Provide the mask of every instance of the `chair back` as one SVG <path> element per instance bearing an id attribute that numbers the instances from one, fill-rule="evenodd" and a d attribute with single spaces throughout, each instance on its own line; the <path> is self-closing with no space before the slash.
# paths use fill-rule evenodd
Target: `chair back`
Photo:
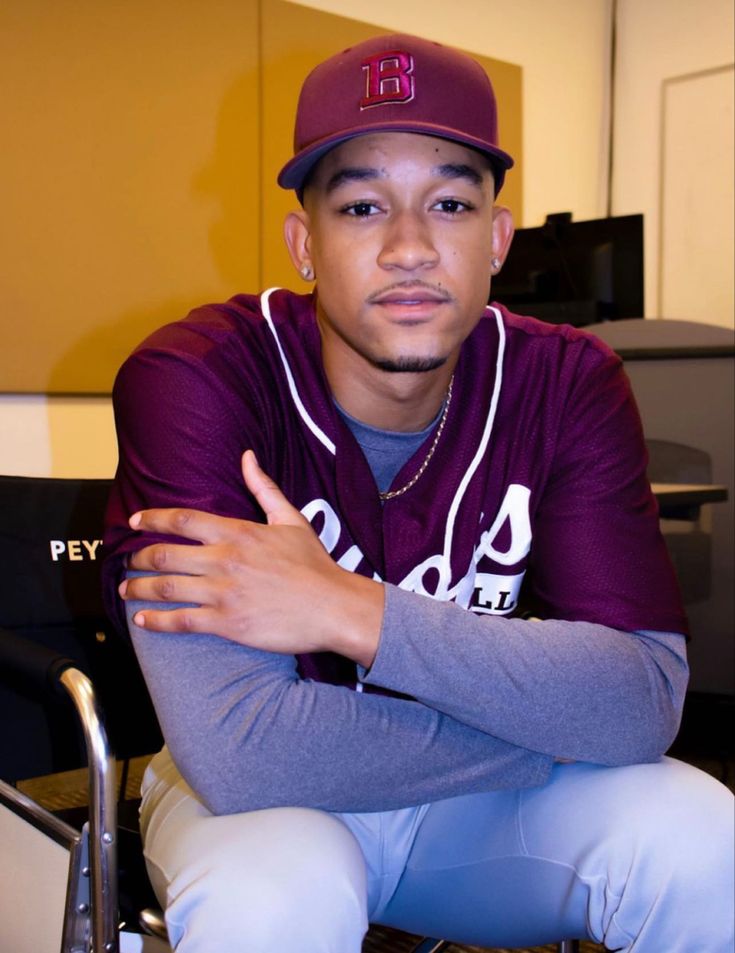
<path id="1" fill-rule="evenodd" d="M 70 657 L 91 677 L 100 698 L 112 747 L 118 757 L 130 757 L 155 751 L 162 743 L 157 721 L 132 648 L 113 628 L 105 614 L 101 596 L 102 529 L 111 480 L 0 476 L 0 631 L 5 628 Z M 16 679 L 12 685 L 0 684 L 0 775 L 12 781 L 79 767 L 85 763 L 84 747 L 71 706 L 54 696 L 39 702 L 36 693 Z"/>

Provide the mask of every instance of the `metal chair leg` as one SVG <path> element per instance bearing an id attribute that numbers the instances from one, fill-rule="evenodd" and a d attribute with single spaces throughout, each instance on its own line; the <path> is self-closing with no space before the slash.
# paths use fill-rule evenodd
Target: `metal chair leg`
<path id="1" fill-rule="evenodd" d="M 565 940 L 558 943 L 558 953 L 579 953 L 579 940 Z"/>
<path id="2" fill-rule="evenodd" d="M 160 911 L 148 908 L 141 911 L 139 916 L 140 926 L 149 934 L 168 941 L 167 927 L 163 913 Z"/>
<path id="3" fill-rule="evenodd" d="M 59 674 L 54 674 L 73 702 L 83 729 L 89 767 L 89 847 L 90 903 L 82 903 L 79 912 L 87 913 L 91 919 L 91 949 L 102 951 L 119 949 L 117 862 L 117 816 L 115 764 L 104 727 L 102 713 L 92 685 L 86 675 L 70 663 L 62 659 L 58 666 Z"/>
<path id="4" fill-rule="evenodd" d="M 450 945 L 448 941 L 433 939 L 435 938 L 424 938 L 412 949 L 411 953 L 441 953 L 441 951 L 446 950 Z"/>

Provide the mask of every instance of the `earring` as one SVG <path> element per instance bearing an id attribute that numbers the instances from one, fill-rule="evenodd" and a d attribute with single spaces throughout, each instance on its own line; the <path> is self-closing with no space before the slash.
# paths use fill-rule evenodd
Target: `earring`
<path id="1" fill-rule="evenodd" d="M 498 272 L 503 264 L 498 257 L 491 257 L 491 266 L 494 273 Z"/>
<path id="2" fill-rule="evenodd" d="M 314 279 L 314 272 L 312 268 L 309 264 L 306 263 L 301 266 L 300 271 L 301 277 L 306 281 L 310 281 Z"/>

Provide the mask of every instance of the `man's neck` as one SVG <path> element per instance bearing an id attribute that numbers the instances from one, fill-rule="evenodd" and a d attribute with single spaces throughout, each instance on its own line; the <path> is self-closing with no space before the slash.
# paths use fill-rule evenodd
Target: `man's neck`
<path id="1" fill-rule="evenodd" d="M 448 363 L 432 371 L 415 373 L 389 372 L 370 367 L 365 374 L 347 372 L 342 368 L 324 367 L 335 400 L 350 416 L 363 423 L 382 430 L 414 433 L 422 430 L 434 420 L 445 399 L 453 369 Z"/>

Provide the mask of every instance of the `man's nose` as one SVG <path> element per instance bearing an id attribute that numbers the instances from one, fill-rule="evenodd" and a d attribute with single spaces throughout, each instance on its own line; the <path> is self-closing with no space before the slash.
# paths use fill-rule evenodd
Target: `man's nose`
<path id="1" fill-rule="evenodd" d="M 380 266 L 386 268 L 397 268 L 409 271 L 435 266 L 439 259 L 439 255 L 435 245 L 429 223 L 423 215 L 410 210 L 405 210 L 393 215 L 387 227 L 378 260 Z"/>

